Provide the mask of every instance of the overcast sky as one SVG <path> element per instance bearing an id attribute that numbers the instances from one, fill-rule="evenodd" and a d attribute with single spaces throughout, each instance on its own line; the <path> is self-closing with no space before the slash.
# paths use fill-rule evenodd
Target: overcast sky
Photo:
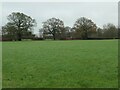
<path id="1" fill-rule="evenodd" d="M 2 17 L 0 19 L 2 18 L 2 23 L 3 25 L 8 22 L 6 17 L 13 12 L 21 12 L 32 17 L 32 18 L 36 19 L 37 23 L 37 27 L 35 28 L 34 33 L 38 33 L 40 27 L 41 29 L 42 25 L 42 21 L 43 22 L 50 18 L 55 17 L 60 19 L 64 21 L 65 26 L 69 26 L 72 27 L 76 20 L 81 17 L 85 17 L 93 20 L 97 25 L 97 26 L 102 28 L 103 24 L 109 23 L 113 23 L 113 24 L 117 25 L 118 21 L 118 3 L 116 2 L 75 2 L 77 3 L 69 2 L 36 2 L 24 2 L 20 3 L 16 2 L 6 2 L 2 3 Z"/>

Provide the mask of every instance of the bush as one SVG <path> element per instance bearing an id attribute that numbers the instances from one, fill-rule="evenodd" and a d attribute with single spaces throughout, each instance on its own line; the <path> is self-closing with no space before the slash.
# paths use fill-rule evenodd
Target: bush
<path id="1" fill-rule="evenodd" d="M 10 38 L 4 38 L 0 39 L 0 40 L 5 41 L 14 41 Z"/>
<path id="2" fill-rule="evenodd" d="M 33 40 L 44 40 L 44 38 L 40 38 L 37 37 L 33 38 L 31 39 Z"/>

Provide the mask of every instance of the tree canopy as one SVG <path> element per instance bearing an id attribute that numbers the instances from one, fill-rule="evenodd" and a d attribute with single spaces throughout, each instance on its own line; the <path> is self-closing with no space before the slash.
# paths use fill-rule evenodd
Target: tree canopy
<path id="1" fill-rule="evenodd" d="M 55 17 L 51 18 L 42 23 L 42 28 L 39 29 L 39 38 L 48 39 L 55 39 L 53 40 L 59 39 L 57 40 L 66 39 L 86 39 L 99 38 L 97 39 L 106 38 L 118 38 L 118 33 L 120 34 L 119 30 L 120 28 L 117 28 L 114 24 L 110 23 L 103 25 L 103 28 L 97 27 L 97 26 L 92 20 L 85 17 L 78 18 L 74 24 L 73 27 L 65 26 L 63 21 L 57 18 L 53 18 Z M 35 19 L 32 18 L 32 17 L 20 12 L 14 12 L 9 15 L 8 14 L 7 20 L 8 18 L 8 23 L 2 27 L 0 31 L 2 31 L 2 36 L 5 37 L 6 37 L 12 40 L 16 40 L 21 41 L 21 39 L 32 39 L 33 37 L 37 37 L 38 39 L 37 35 L 35 36 L 32 31 L 33 31 L 33 27 L 37 24 Z"/>
<path id="2" fill-rule="evenodd" d="M 111 24 L 113 23 L 110 23 L 103 25 L 103 28 L 104 34 L 102 35 L 106 38 L 117 38 L 118 36 L 118 30 L 115 25 Z"/>
<path id="3" fill-rule="evenodd" d="M 21 41 L 22 37 L 23 34 L 28 33 L 28 32 L 33 30 L 33 26 L 37 25 L 36 24 L 36 23 L 35 19 L 31 18 L 31 17 L 26 15 L 23 13 L 18 12 L 14 12 L 7 17 L 9 18 L 7 18 L 9 22 L 3 27 L 4 29 L 2 30 L 6 30 L 8 34 L 9 32 L 10 36 L 12 34 L 14 34 L 17 40 L 20 41 Z"/>
<path id="4" fill-rule="evenodd" d="M 63 32 L 64 34 L 64 24 L 62 20 L 55 18 L 51 18 L 47 20 L 48 21 L 43 22 L 43 26 L 44 34 L 47 34 L 48 36 L 48 34 L 53 36 L 54 41 L 55 39 L 60 37 L 62 34 Z"/>
<path id="5" fill-rule="evenodd" d="M 87 38 L 91 36 L 95 33 L 96 33 L 97 26 L 96 25 L 93 21 L 84 17 L 82 17 L 78 19 L 77 20 L 74 25 L 73 28 L 76 32 L 78 37 L 78 38 L 87 39 L 89 39 Z"/>

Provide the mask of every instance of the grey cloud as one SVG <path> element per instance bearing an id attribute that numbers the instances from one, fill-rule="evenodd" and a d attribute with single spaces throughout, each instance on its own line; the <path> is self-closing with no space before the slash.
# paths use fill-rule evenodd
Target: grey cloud
<path id="1" fill-rule="evenodd" d="M 27 2 L 19 3 L 12 2 L 10 3 L 3 3 L 3 20 L 3 26 L 7 21 L 6 17 L 11 13 L 14 12 L 22 12 L 26 14 L 31 16 L 31 17 L 36 19 L 37 23 L 37 27 L 35 29 L 35 33 L 38 33 L 38 31 L 41 26 L 43 21 L 45 21 L 50 18 L 55 17 L 60 19 L 63 20 L 66 26 L 71 26 L 71 28 L 76 20 L 77 19 L 83 16 L 84 16 L 91 19 L 100 27 L 102 27 L 103 24 L 109 23 L 109 22 L 114 24 L 117 25 L 118 21 L 118 3 L 116 2 L 80 2 L 74 3 L 66 2 L 68 3 L 62 2 L 56 3 L 52 2 L 40 3 L 41 2 L 37 3 L 25 3 Z"/>

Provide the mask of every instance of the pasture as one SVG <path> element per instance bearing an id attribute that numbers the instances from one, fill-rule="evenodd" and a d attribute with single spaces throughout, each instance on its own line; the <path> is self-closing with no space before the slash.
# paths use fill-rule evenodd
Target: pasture
<path id="1" fill-rule="evenodd" d="M 67 41 L 33 41 L 11 42 L 3 42 L 2 45 L 2 59 L 3 69 L 2 73 L 3 77 L 2 76 L 3 84 L 3 88 L 15 88 L 13 87 L 21 88 L 19 87 L 28 88 L 26 87 L 33 88 L 64 88 L 104 88 L 108 87 L 109 88 L 113 88 L 118 87 L 118 80 L 117 76 L 118 68 L 118 41 L 116 40 L 71 40 Z"/>

